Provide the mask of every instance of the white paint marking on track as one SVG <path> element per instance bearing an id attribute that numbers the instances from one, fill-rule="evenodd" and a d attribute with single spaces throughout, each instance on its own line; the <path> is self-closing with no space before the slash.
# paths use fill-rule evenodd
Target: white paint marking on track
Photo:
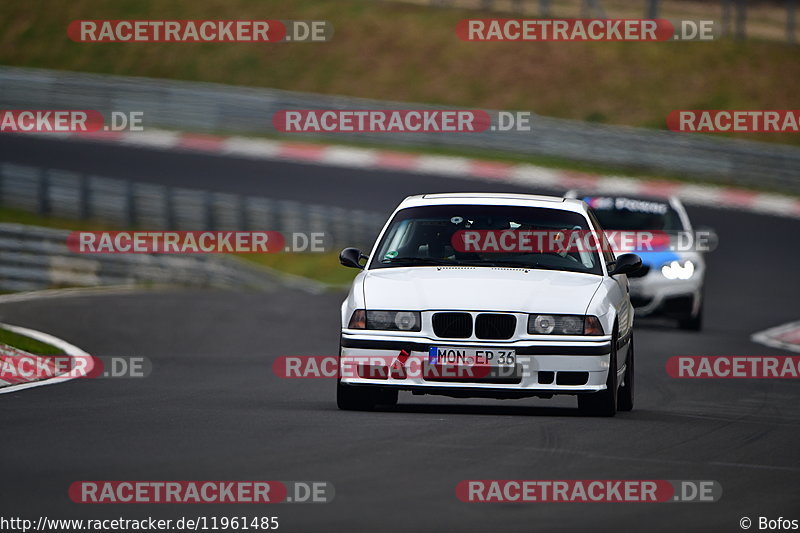
<path id="1" fill-rule="evenodd" d="M 0 323 L 0 327 L 4 328 L 15 333 L 52 345 L 61 350 L 71 357 L 85 357 L 90 358 L 89 354 L 77 347 L 61 339 L 46 333 L 31 329 L 3 323 Z M 80 375 L 66 378 L 57 376 L 42 380 L 26 383 L 22 383 L 0 388 L 0 394 L 12 393 L 25 389 L 65 382 L 82 376 L 92 370 L 91 364 Z"/>
<path id="2" fill-rule="evenodd" d="M 196 143 L 191 133 L 161 130 L 149 130 L 145 132 L 120 132 L 112 135 L 84 137 L 76 133 L 54 134 L 22 133 L 46 138 L 80 139 L 108 143 L 117 143 L 169 150 L 174 149 L 271 160 L 285 160 L 308 164 L 370 169 L 381 169 L 471 179 L 489 179 L 496 183 L 506 182 L 549 188 L 577 188 L 585 194 L 637 192 L 653 196 L 678 195 L 688 204 L 794 218 L 800 218 L 800 198 L 792 194 L 756 193 L 747 189 L 707 184 L 685 184 L 657 179 L 594 174 L 586 174 L 583 185 L 576 184 L 568 172 L 523 163 L 511 164 L 499 171 L 498 162 L 460 157 L 421 154 L 357 148 L 334 144 L 320 145 L 310 155 L 297 150 L 293 143 L 274 140 L 250 139 L 243 137 L 218 137 L 218 142 Z M 401 169 L 389 161 L 394 156 L 401 157 L 405 162 Z M 730 195 L 742 197 L 738 200 L 730 199 Z M 665 191 L 658 190 L 666 185 Z"/>
<path id="3" fill-rule="evenodd" d="M 797 321 L 768 329 L 760 332 L 754 333 L 751 337 L 752 341 L 758 343 L 774 348 L 788 350 L 796 352 L 800 352 L 800 321 Z M 798 342 L 788 342 L 777 338 L 795 330 Z"/>
<path id="4" fill-rule="evenodd" d="M 85 287 L 58 289 L 50 289 L 30 291 L 0 295 L 0 304 L 20 302 L 51 298 L 56 298 L 76 296 L 105 295 L 103 294 L 118 294 L 144 290 L 141 286 L 135 286 L 121 285 L 117 286 L 91 287 Z M 152 286 L 152 288 L 159 287 L 156 285 Z"/>

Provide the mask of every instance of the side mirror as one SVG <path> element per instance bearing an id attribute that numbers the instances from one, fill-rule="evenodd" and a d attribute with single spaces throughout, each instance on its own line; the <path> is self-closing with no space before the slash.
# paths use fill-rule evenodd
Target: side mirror
<path id="1" fill-rule="evenodd" d="M 618 256 L 614 264 L 614 268 L 609 273 L 610 276 L 621 274 L 630 274 L 637 271 L 642 265 L 641 259 L 638 255 L 631 253 L 626 253 Z"/>
<path id="2" fill-rule="evenodd" d="M 344 266 L 354 268 L 362 269 L 365 267 L 360 264 L 360 259 L 367 256 L 364 256 L 359 249 L 350 247 L 342 250 L 339 257 L 340 263 Z"/>
<path id="3" fill-rule="evenodd" d="M 718 236 L 715 230 L 706 226 L 702 226 L 695 228 L 694 235 L 694 239 L 695 247 L 698 252 L 709 252 L 715 250 L 718 245 Z"/>

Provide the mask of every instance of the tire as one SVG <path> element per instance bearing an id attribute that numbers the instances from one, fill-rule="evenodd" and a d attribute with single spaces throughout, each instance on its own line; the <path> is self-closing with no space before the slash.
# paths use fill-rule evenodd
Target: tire
<path id="1" fill-rule="evenodd" d="M 617 410 L 618 390 L 616 367 L 617 343 L 618 333 L 615 325 L 611 343 L 611 350 L 608 375 L 606 383 L 606 390 L 598 392 L 578 395 L 578 406 L 580 411 L 590 416 L 609 417 L 615 416 Z"/>
<path id="2" fill-rule="evenodd" d="M 377 391 L 368 386 L 349 386 L 341 383 L 341 381 L 337 381 L 337 405 L 339 409 L 344 410 L 369 411 L 373 410 L 377 402 Z"/>
<path id="3" fill-rule="evenodd" d="M 393 388 L 381 388 L 376 391 L 376 404 L 386 406 L 396 406 L 398 402 L 398 390 Z"/>
<path id="4" fill-rule="evenodd" d="M 678 324 L 680 329 L 684 330 L 695 331 L 701 331 L 703 322 L 703 304 L 701 304 L 700 308 L 695 316 L 689 316 L 685 318 L 679 320 Z"/>
<path id="5" fill-rule="evenodd" d="M 630 340 L 629 350 L 626 365 L 626 370 L 624 375 L 623 382 L 619 389 L 617 403 L 617 407 L 618 411 L 629 411 L 633 410 L 634 404 L 634 344 L 633 334 Z"/>

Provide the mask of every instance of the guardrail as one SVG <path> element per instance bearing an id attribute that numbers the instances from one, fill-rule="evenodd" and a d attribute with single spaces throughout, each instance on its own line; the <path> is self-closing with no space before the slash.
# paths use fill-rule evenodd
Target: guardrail
<path id="1" fill-rule="evenodd" d="M 385 220 L 385 215 L 381 213 L 290 201 L 159 185 L 84 174 L 68 171 L 3 163 L 0 167 L 0 206 L 15 208 L 43 215 L 74 219 L 103 221 L 122 228 L 185 230 L 202 230 L 279 231 L 287 237 L 293 233 L 323 233 L 323 244 L 329 248 L 341 246 L 370 247 Z"/>
<path id="2" fill-rule="evenodd" d="M 33 290 L 58 287 L 88 287 L 108 285 L 129 285 L 158 284 L 187 286 L 244 287 L 264 290 L 272 288 L 278 284 L 278 280 L 257 267 L 225 257 L 213 256 L 186 256 L 143 254 L 104 254 L 80 255 L 67 250 L 66 239 L 70 231 L 17 224 L 0 223 L 0 290 L 7 291 Z"/>
<path id="3" fill-rule="evenodd" d="M 120 228 L 159 230 L 260 230 L 279 231 L 287 236 L 293 233 L 323 233 L 326 248 L 349 246 L 369 247 L 383 224 L 386 215 L 364 211 L 349 211 L 342 208 L 157 185 L 89 175 L 61 170 L 9 164 L 0 164 L 0 206 L 63 218 L 101 221 Z M 69 231 L 16 224 L 0 223 L 0 291 L 33 290 L 64 286 L 136 285 L 147 284 L 238 287 L 265 289 L 274 287 L 277 283 L 313 291 L 320 291 L 323 286 L 293 276 L 271 275 L 264 269 L 233 258 L 217 255 L 102 254 L 81 255 L 69 251 L 66 242 Z"/>
<path id="4" fill-rule="evenodd" d="M 342 140 L 355 140 L 396 144 L 490 149 L 526 154 L 565 157 L 573 160 L 703 177 L 714 181 L 800 192 L 800 148 L 790 146 L 627 127 L 606 125 L 536 116 L 530 132 L 434 133 L 367 133 L 297 134 L 303 136 Z M 290 109 L 434 109 L 428 105 L 371 100 L 214 84 L 0 67 L 0 107 L 23 109 L 94 109 L 107 115 L 113 111 L 144 111 L 144 126 L 193 131 L 275 134 L 271 118 L 276 111 Z"/>
<path id="5" fill-rule="evenodd" d="M 386 144 L 490 149 L 533 155 L 556 156 L 578 161 L 701 177 L 721 183 L 800 192 L 800 151 L 798 147 L 629 127 L 614 126 L 535 116 L 531 132 L 431 133 L 346 133 L 297 135 L 340 140 L 379 142 Z M 435 106 L 213 84 L 5 67 L 0 67 L 0 107 L 23 109 L 95 109 L 107 115 L 114 111 L 143 111 L 145 127 L 197 131 L 268 135 L 276 133 L 271 120 L 276 111 L 291 109 L 431 109 Z"/>

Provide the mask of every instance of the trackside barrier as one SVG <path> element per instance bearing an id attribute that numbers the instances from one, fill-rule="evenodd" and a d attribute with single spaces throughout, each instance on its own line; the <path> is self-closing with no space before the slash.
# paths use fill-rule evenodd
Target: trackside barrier
<path id="1" fill-rule="evenodd" d="M 297 138 L 310 137 L 341 141 L 379 142 L 384 144 L 487 149 L 531 155 L 557 156 L 572 160 L 703 178 L 720 183 L 800 193 L 800 147 L 639 128 L 607 125 L 533 115 L 531 131 L 452 133 L 334 133 L 294 134 Z M 276 134 L 272 119 L 277 111 L 299 109 L 434 109 L 433 106 L 217 84 L 90 74 L 0 66 L 0 107 L 10 109 L 94 109 L 107 116 L 113 111 L 143 111 L 145 128 L 161 128 L 195 132 L 218 132 L 264 135 Z"/>

